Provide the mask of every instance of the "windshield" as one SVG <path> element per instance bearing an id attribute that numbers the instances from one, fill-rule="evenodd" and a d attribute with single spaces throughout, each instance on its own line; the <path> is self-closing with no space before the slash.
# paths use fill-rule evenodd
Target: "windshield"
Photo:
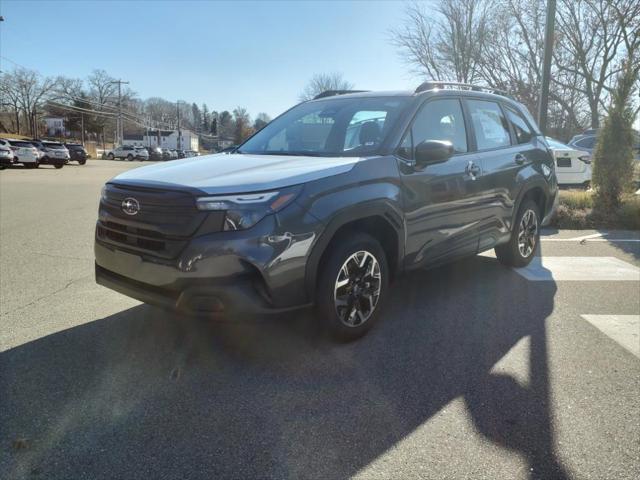
<path id="1" fill-rule="evenodd" d="M 377 154 L 381 146 L 395 122 L 409 102 L 409 97 L 359 97 L 355 98 L 334 98 L 300 104 L 271 122 L 238 148 L 237 153 L 284 155 L 334 156 L 360 156 Z"/>
<path id="2" fill-rule="evenodd" d="M 562 143 L 561 142 L 550 137 L 545 137 L 546 140 L 548 144 L 551 148 L 558 149 L 570 149 L 572 148 L 567 145 Z"/>
<path id="3" fill-rule="evenodd" d="M 9 142 L 12 146 L 21 147 L 33 147 L 33 145 L 29 142 L 24 141 L 20 141 L 10 140 Z"/>
<path id="4" fill-rule="evenodd" d="M 46 148 L 53 149 L 64 149 L 67 148 L 63 145 L 59 143 L 44 143 L 44 145 Z"/>

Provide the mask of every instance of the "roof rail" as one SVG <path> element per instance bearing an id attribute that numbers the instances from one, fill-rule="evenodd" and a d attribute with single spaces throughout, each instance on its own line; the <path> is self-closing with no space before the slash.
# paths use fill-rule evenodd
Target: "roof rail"
<path id="1" fill-rule="evenodd" d="M 438 81 L 434 80 L 432 81 L 425 81 L 417 87 L 414 93 L 419 93 L 430 90 L 437 89 L 446 89 L 446 87 L 453 87 L 459 89 L 463 89 L 475 91 L 481 91 L 505 96 L 509 98 L 513 98 L 508 92 L 491 87 L 470 84 L 466 83 L 445 81 Z"/>
<path id="2" fill-rule="evenodd" d="M 353 93 L 358 93 L 367 92 L 367 90 L 328 90 L 323 92 L 322 92 L 314 97 L 313 99 L 319 99 L 327 97 L 346 94 Z"/>

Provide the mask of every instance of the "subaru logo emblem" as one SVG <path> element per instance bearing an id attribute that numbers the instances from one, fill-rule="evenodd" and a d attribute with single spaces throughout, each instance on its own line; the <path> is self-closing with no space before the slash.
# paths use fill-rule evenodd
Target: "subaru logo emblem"
<path id="1" fill-rule="evenodd" d="M 135 198 L 129 197 L 123 200 L 121 206 L 123 212 L 128 215 L 137 215 L 140 210 L 140 206 L 138 201 Z"/>

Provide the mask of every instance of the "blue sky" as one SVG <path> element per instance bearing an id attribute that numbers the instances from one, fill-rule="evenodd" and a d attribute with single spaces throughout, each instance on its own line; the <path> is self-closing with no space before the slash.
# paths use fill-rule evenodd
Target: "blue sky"
<path id="1" fill-rule="evenodd" d="M 339 71 L 358 88 L 382 90 L 413 88 L 420 82 L 408 70 L 388 41 L 388 30 L 401 20 L 404 7 L 403 2 L 292 2 L 136 1 L 56 1 L 0 0 L 0 11 L 6 20 L 0 26 L 1 70 L 9 70 L 14 66 L 6 58 L 46 75 L 84 78 L 94 69 L 104 69 L 114 76 L 131 82 L 130 86 L 141 97 L 161 96 L 169 100 L 182 99 L 200 104 L 206 102 L 210 109 L 231 110 L 239 105 L 245 107 L 254 115 L 263 111 L 275 116 L 294 104 L 309 78 L 315 73 Z"/>

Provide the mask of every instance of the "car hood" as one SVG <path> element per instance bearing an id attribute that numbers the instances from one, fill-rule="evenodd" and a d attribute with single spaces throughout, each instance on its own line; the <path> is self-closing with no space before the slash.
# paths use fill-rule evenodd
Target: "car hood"
<path id="1" fill-rule="evenodd" d="M 110 182 L 126 185 L 137 185 L 162 188 L 171 188 L 196 189 L 208 194 L 219 194 L 242 193 L 282 188 L 350 171 L 361 158 L 355 157 L 321 157 L 232 154 L 215 154 L 156 164 L 127 171 L 113 178 Z"/>

